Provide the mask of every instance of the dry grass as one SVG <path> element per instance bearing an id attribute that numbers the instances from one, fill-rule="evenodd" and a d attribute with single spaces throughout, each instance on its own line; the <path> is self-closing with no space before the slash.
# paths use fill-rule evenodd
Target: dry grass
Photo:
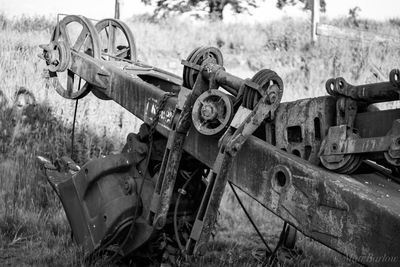
<path id="1" fill-rule="evenodd" d="M 42 75 L 44 64 L 36 55 L 40 52 L 38 45 L 49 41 L 52 22 L 44 18 L 22 18 L 10 20 L 0 13 L 0 89 L 3 94 L 1 102 L 0 179 L 0 265 L 19 266 L 73 266 L 82 264 L 82 252 L 71 242 L 68 225 L 59 203 L 38 171 L 34 158 L 38 154 L 53 158 L 70 153 L 71 122 L 75 102 L 66 100 L 47 87 Z M 351 83 L 373 82 L 378 80 L 370 71 L 371 64 L 375 65 L 387 76 L 390 69 L 396 67 L 400 49 L 389 44 L 370 44 L 322 38 L 315 47 L 308 43 L 308 22 L 287 19 L 268 24 L 245 25 L 202 22 L 194 24 L 189 21 L 168 20 L 157 24 L 144 17 L 132 19 L 129 24 L 136 38 L 140 60 L 179 74 L 183 70 L 179 60 L 185 57 L 198 45 L 212 45 L 220 48 L 224 56 L 226 69 L 243 78 L 248 78 L 261 68 L 271 68 L 281 75 L 285 83 L 284 99 L 288 100 L 325 95 L 324 84 L 329 77 L 342 76 Z M 119 151 L 128 133 L 138 130 L 138 120 L 113 102 L 100 101 L 90 94 L 80 102 L 78 112 L 77 154 L 75 158 L 80 164 L 98 155 Z M 261 243 L 229 191 L 224 197 L 220 215 L 218 231 L 207 255 L 192 264 L 205 266 L 255 266 L 259 263 L 250 255 Z M 334 266 L 347 264 L 341 256 L 302 236 L 299 245 L 304 253 L 283 265 L 288 266 L 310 266 L 317 265 Z M 281 222 L 266 210 L 249 201 L 245 202 L 263 233 L 272 244 L 276 242 Z M 21 86 L 25 86 L 33 92 L 40 105 L 30 112 L 31 116 L 24 120 L 13 117 L 13 104 L 15 91 Z M 398 33 L 397 21 L 385 23 L 363 22 L 362 27 L 385 33 Z M 350 26 L 350 21 L 338 20 L 331 23 Z"/>

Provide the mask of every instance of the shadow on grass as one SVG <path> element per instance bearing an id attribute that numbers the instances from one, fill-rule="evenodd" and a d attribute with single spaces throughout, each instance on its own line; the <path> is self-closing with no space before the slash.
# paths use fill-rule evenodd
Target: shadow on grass
<path id="1" fill-rule="evenodd" d="M 82 265 L 82 252 L 80 248 L 74 245 L 71 239 L 69 226 L 60 202 L 46 181 L 38 167 L 36 157 L 40 155 L 55 160 L 62 155 L 70 155 L 72 127 L 64 124 L 61 120 L 53 115 L 51 109 L 47 105 L 30 103 L 26 105 L 19 105 L 15 104 L 11 107 L 2 107 L 0 118 L 0 266 L 71 266 Z M 74 154 L 73 158 L 78 164 L 82 164 L 92 158 L 109 154 L 114 149 L 111 141 L 106 137 L 100 137 L 85 129 L 78 129 L 75 134 Z"/>

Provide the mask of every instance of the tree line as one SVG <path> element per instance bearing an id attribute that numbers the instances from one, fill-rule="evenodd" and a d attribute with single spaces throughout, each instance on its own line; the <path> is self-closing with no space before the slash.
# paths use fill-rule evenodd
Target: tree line
<path id="1" fill-rule="evenodd" d="M 155 11 L 154 15 L 158 17 L 165 17 L 172 13 L 184 13 L 192 11 L 204 11 L 208 12 L 208 16 L 213 20 L 223 20 L 223 10 L 230 6 L 234 13 L 251 13 L 251 10 L 258 7 L 261 2 L 266 0 L 140 0 L 147 5 L 151 5 L 155 7 Z M 312 8 L 312 0 L 276 0 L 276 8 L 282 9 L 288 6 L 301 5 L 304 10 L 308 10 Z M 320 0 L 320 8 L 321 12 L 325 12 L 326 8 L 326 4 L 325 0 Z"/>

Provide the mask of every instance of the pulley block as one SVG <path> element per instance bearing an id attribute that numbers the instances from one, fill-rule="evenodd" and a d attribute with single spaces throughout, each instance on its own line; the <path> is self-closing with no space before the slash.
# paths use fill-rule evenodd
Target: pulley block
<path id="1" fill-rule="evenodd" d="M 214 63 L 223 66 L 223 58 L 222 54 L 218 48 L 212 47 L 198 47 L 191 52 L 187 58 L 187 62 L 191 63 L 191 64 L 199 66 L 207 59 L 213 59 Z M 191 67 L 185 65 L 183 71 L 183 86 L 187 88 L 192 89 L 199 73 L 199 69 Z"/>
<path id="2" fill-rule="evenodd" d="M 276 108 L 279 104 L 282 98 L 283 94 L 283 88 L 284 90 L 283 82 L 279 75 L 275 72 L 271 70 L 267 69 L 262 69 L 254 75 L 251 81 L 259 85 L 260 90 L 252 90 L 252 89 L 245 91 L 243 99 L 243 106 L 249 109 L 253 109 L 261 99 L 262 95 L 266 93 L 268 96 L 268 102 Z"/>
<path id="3" fill-rule="evenodd" d="M 335 153 L 341 151 L 341 144 L 334 142 L 329 138 L 331 133 L 328 133 L 327 138 L 323 142 L 321 146 L 321 154 L 320 159 L 323 166 L 329 170 L 339 173 L 348 174 L 352 173 L 358 169 L 362 162 L 362 158 L 360 154 L 343 154 Z M 348 140 L 361 138 L 358 135 L 348 130 L 346 139 Z"/>
<path id="4" fill-rule="evenodd" d="M 49 71 L 54 72 L 62 72 L 66 70 L 69 65 L 71 57 L 70 50 L 68 46 L 65 42 L 61 40 L 62 41 L 52 41 L 47 45 L 40 45 L 40 48 L 44 49 L 43 50 L 43 54 L 42 54 L 38 56 L 45 60 Z"/>

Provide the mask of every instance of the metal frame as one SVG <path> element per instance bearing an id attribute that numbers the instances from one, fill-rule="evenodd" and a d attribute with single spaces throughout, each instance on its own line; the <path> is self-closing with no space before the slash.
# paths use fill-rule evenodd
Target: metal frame
<path id="1" fill-rule="evenodd" d="M 168 138 L 168 150 L 164 156 L 165 166 L 155 192 L 150 209 L 154 217 L 148 216 L 149 224 L 159 230 L 165 223 L 165 213 L 169 207 L 169 201 L 174 184 L 175 171 L 179 162 L 182 151 L 187 152 L 213 170 L 210 190 L 214 191 L 209 213 L 214 214 L 217 209 L 228 177 L 232 182 L 251 195 L 262 205 L 306 235 L 345 255 L 363 262 L 366 255 L 375 257 L 400 255 L 400 244 L 398 240 L 400 228 L 400 185 L 383 179 L 379 173 L 375 172 L 351 176 L 332 173 L 284 151 L 252 135 L 252 129 L 241 139 L 239 147 L 232 153 L 234 145 L 230 144 L 231 154 L 222 152 L 218 136 L 207 136 L 199 134 L 191 125 L 187 116 L 196 98 L 211 86 L 220 85 L 228 88 L 245 86 L 258 87 L 250 82 L 228 75 L 221 67 L 214 64 L 204 65 L 198 70 L 200 74 L 192 90 L 181 86 L 182 82 L 174 75 L 136 62 L 122 62 L 117 65 L 110 62 L 103 61 L 72 50 L 69 69 L 92 85 L 94 90 L 99 91 L 145 122 L 151 123 L 154 117 L 153 108 L 166 92 L 173 92 L 178 95 L 168 99 L 156 129 L 159 133 Z M 209 221 L 195 224 L 191 237 L 195 241 L 200 240 L 206 242 L 208 238 L 208 230 L 215 216 L 207 216 Z M 242 118 L 240 123 L 241 133 L 246 123 Z M 211 77 L 207 76 L 212 68 L 215 75 Z M 382 263 L 367 262 L 380 267 Z M 263 112 L 262 119 L 268 117 L 268 113 Z M 188 244 L 188 252 L 192 251 L 192 244 Z M 160 89 L 159 83 L 163 84 Z"/>

